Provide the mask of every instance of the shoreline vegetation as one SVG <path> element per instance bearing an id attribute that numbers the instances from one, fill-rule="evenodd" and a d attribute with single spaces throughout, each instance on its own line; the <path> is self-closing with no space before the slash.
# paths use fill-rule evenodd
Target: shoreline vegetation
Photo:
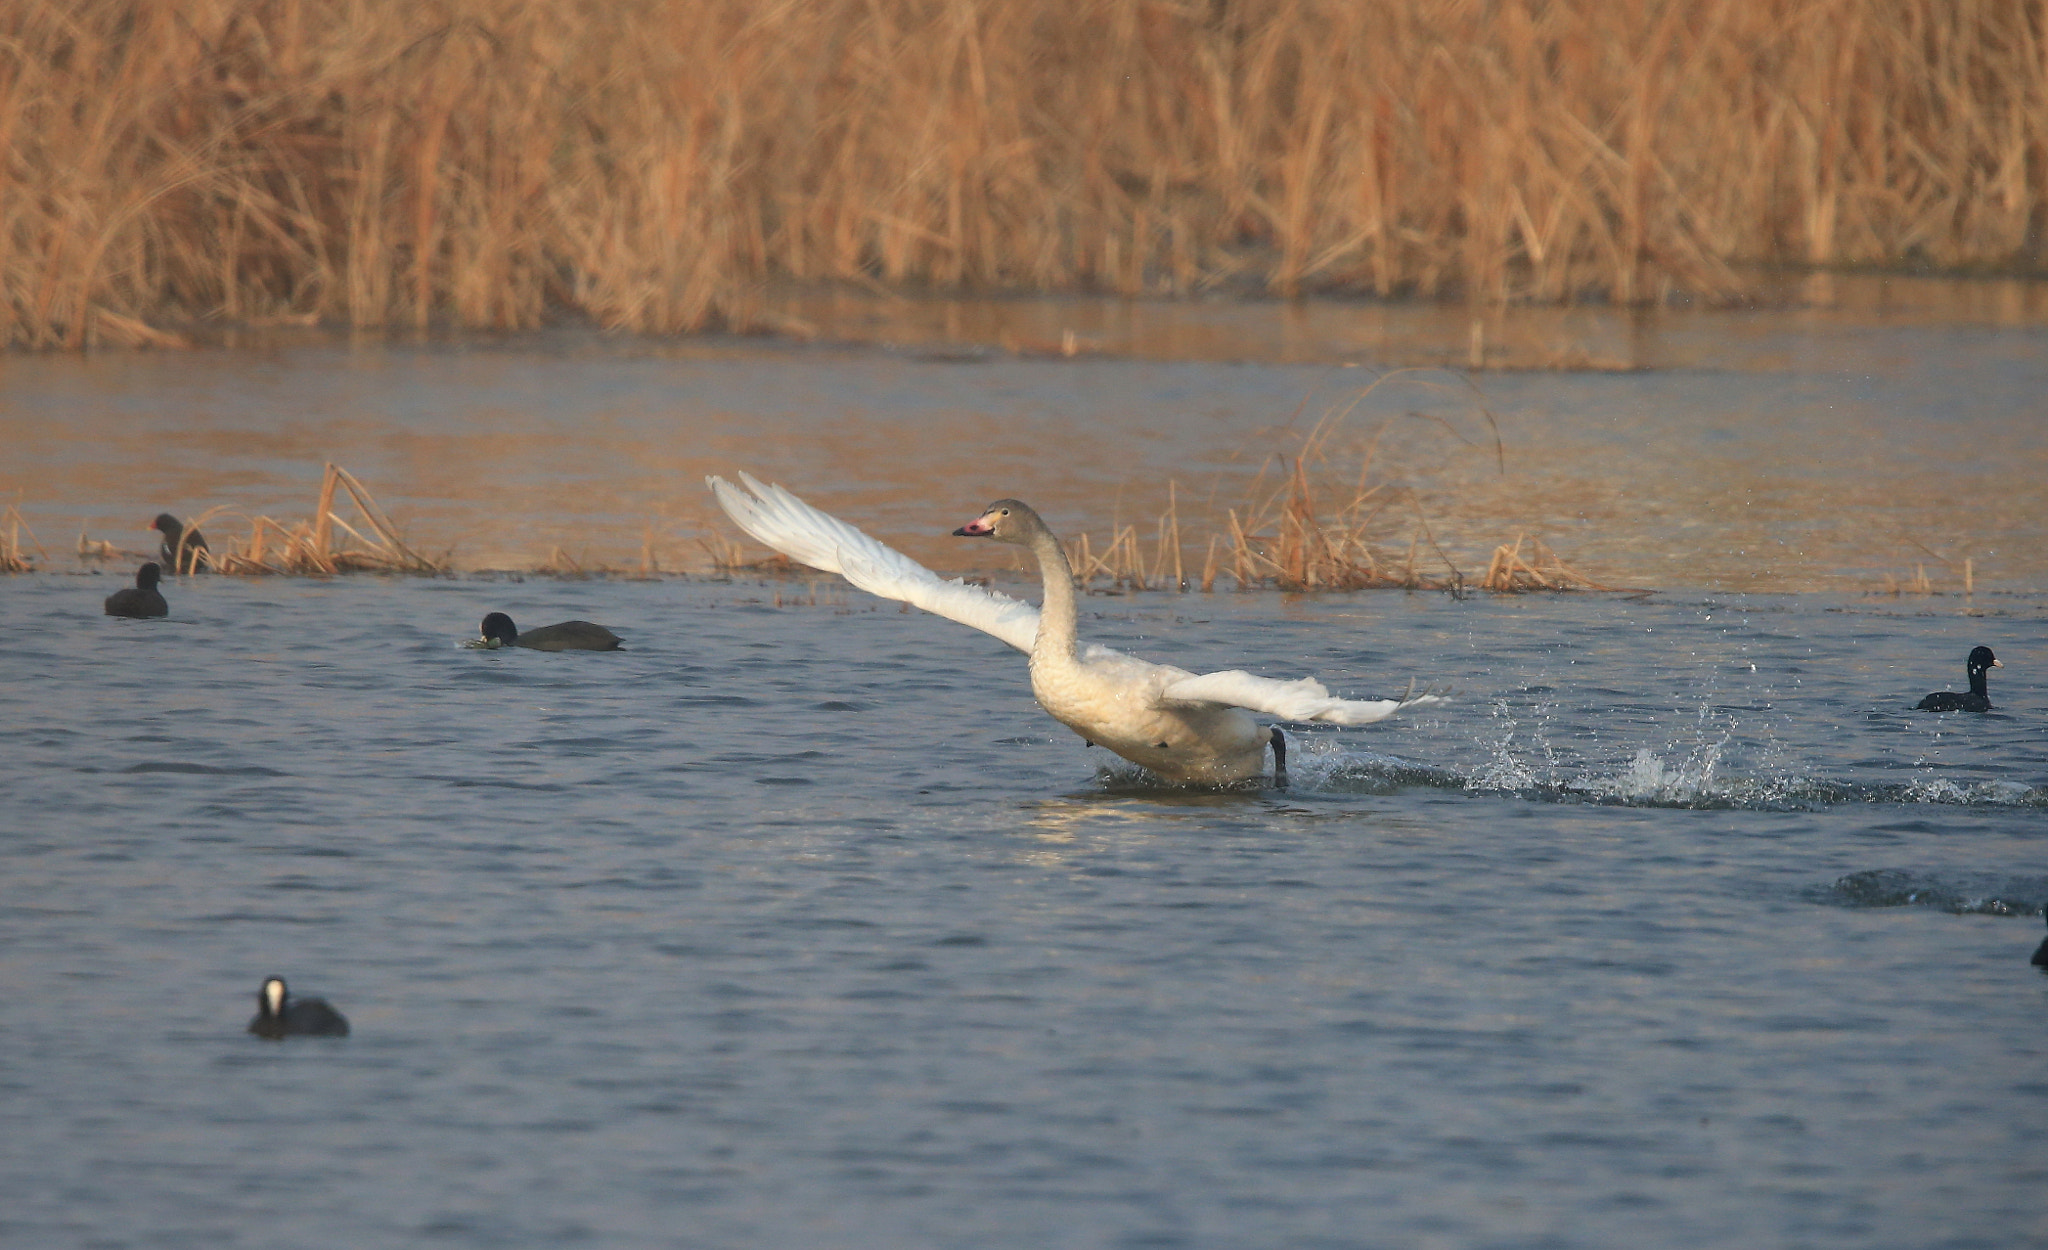
<path id="1" fill-rule="evenodd" d="M 745 0 L 307 3 L 303 0 L 18 0 L 0 20 L 0 345 L 31 349 L 187 344 L 234 325 L 515 330 L 574 320 L 632 333 L 786 332 L 762 295 L 769 283 L 836 283 L 877 291 L 1338 294 L 1508 304 L 1737 302 L 1756 294 L 1755 270 L 1879 266 L 2040 275 L 2048 220 L 2048 34 L 2035 7 L 1926 0 L 1674 0 L 1661 4 L 1525 0 L 1116 0 L 1080 8 L 1023 0 L 843 0 L 768 9 Z"/>
<path id="2" fill-rule="evenodd" d="M 1084 529 L 1065 542 L 1077 586 L 1092 594 L 1272 591 L 1306 593 L 1393 589 L 1465 595 L 1589 591 L 1631 595 L 1654 594 L 1658 588 L 1608 585 L 1569 565 L 1537 535 L 1523 532 L 1493 548 L 1484 570 L 1463 566 L 1441 545 L 1415 489 L 1386 481 L 1368 484 L 1373 452 L 1391 419 L 1367 437 L 1355 478 L 1339 473 L 1328 443 L 1355 405 L 1331 411 L 1307 433 L 1298 452 L 1270 457 L 1240 504 L 1209 512 L 1206 533 L 1192 519 L 1184 530 L 1178 481 L 1168 480 L 1166 505 L 1148 525 L 1114 523 L 1106 541 Z M 475 576 L 657 579 L 665 577 L 786 580 L 809 583 L 808 598 L 815 603 L 820 582 L 835 580 L 777 554 L 753 555 L 721 517 L 693 540 L 702 557 L 691 568 L 665 567 L 653 522 L 647 525 L 637 563 L 571 557 L 558 543 L 537 566 L 459 569 L 451 552 L 425 554 L 409 544 L 363 483 L 343 467 L 326 464 L 312 519 L 286 521 L 216 505 L 186 522 L 187 530 L 211 528 L 210 547 L 172 575 L 206 571 L 222 575 L 327 577 L 355 573 L 436 577 Z M 0 511 L 0 574 L 54 573 L 60 564 L 27 523 L 17 501 Z M 93 570 L 156 557 L 80 532 L 72 556 L 77 570 Z M 1919 560 L 1908 577 L 1885 572 L 1870 594 L 1945 596 Z M 1974 596 L 1974 561 L 1965 559 L 1958 571 L 1965 600 Z M 1498 435 L 1486 450 L 1506 468 Z M 243 533 L 223 531 L 222 520 L 242 521 Z"/>
<path id="3" fill-rule="evenodd" d="M 1422 458 L 1442 468 L 1464 456 L 1487 477 L 1509 478 L 1512 461 L 1497 419 L 1469 380 L 1450 385 L 1398 369 L 1336 397 L 1306 426 L 1297 426 L 1315 398 L 1306 395 L 1287 422 L 1286 449 L 1266 452 L 1252 478 L 1229 497 L 1197 500 L 1169 475 L 1158 511 L 1145 521 L 1124 522 L 1121 504 L 1107 530 L 1079 528 L 1063 541 L 1077 587 L 1089 593 L 1264 591 L 1314 593 L 1388 589 L 1466 595 L 1588 591 L 1630 595 L 1655 594 L 1662 587 L 1615 585 L 1569 564 L 1538 534 L 1522 528 L 1512 540 L 1475 548 L 1469 531 L 1475 518 L 1458 516 L 1463 487 L 1418 489 L 1401 466 L 1418 455 L 1413 445 L 1382 455 L 1397 427 L 1421 428 L 1438 450 Z M 712 506 L 687 540 L 651 518 L 642 530 L 637 560 L 606 559 L 564 532 L 538 563 L 459 566 L 453 549 L 430 555 L 413 546 L 359 478 L 332 462 L 325 464 L 311 518 L 291 521 L 220 505 L 183 521 L 186 532 L 210 529 L 209 547 L 169 572 L 325 577 L 348 574 L 654 579 L 670 577 L 804 582 L 813 603 L 822 584 L 839 580 L 758 548 Z M 1866 593 L 1896 598 L 1959 595 L 1968 603 L 1975 595 L 1975 558 L 1951 559 L 1911 539 L 1905 572 L 1874 569 Z M 59 563 L 32 530 L 17 500 L 0 511 L 0 574 L 55 571 Z M 1379 388 L 1401 380 L 1435 394 L 1447 415 L 1413 408 L 1365 421 L 1364 404 Z M 75 569 L 90 570 L 156 557 L 88 536 L 82 526 L 73 552 Z M 1007 572 L 976 567 L 958 575 L 979 583 L 1013 574 L 1028 582 L 1037 574 L 1013 552 Z M 223 530 L 222 520 L 242 522 L 245 532 Z M 676 559 L 678 541 L 696 558 Z"/>
<path id="4" fill-rule="evenodd" d="M 1543 590 L 1613 590 L 1570 568 L 1540 540 L 1525 534 L 1495 549 L 1485 575 L 1474 578 L 1457 568 L 1438 545 L 1420 513 L 1404 554 L 1379 541 L 1392 524 L 1384 514 L 1414 494 L 1363 483 L 1332 509 L 1329 489 L 1309 475 L 1325 426 L 1317 427 L 1307 452 L 1286 462 L 1282 484 L 1267 487 L 1264 473 L 1245 506 L 1227 509 L 1228 531 L 1209 534 L 1196 563 L 1181 532 L 1177 483 L 1168 482 L 1168 503 L 1148 540 L 1135 525 L 1117 525 L 1106 544 L 1084 530 L 1066 543 L 1078 586 L 1095 591 L 1215 591 L 1224 577 L 1238 590 L 1343 591 L 1384 588 L 1515 593 Z M 209 549 L 192 549 L 173 575 L 326 576 L 354 573 L 448 576 L 457 573 L 452 554 L 424 555 L 409 545 L 366 487 L 344 468 L 327 463 L 312 519 L 287 522 L 218 506 L 185 522 L 187 530 L 213 529 Z M 568 577 L 693 575 L 823 577 L 778 555 L 751 557 L 725 524 L 696 542 L 706 557 L 697 573 L 661 568 L 650 524 L 637 566 L 578 561 L 556 545 L 544 562 L 530 569 L 490 569 L 477 572 Z M 57 563 L 23 518 L 17 502 L 0 513 L 0 573 L 50 571 Z M 74 554 L 81 567 L 150 557 L 80 532 Z M 238 519 L 247 533 L 227 533 L 218 523 Z M 353 517 L 341 512 L 342 501 L 353 504 Z"/>
<path id="5" fill-rule="evenodd" d="M 1383 440 L 1397 423 L 1420 422 L 1437 437 L 1483 459 L 1490 472 L 1508 473 L 1508 458 L 1495 416 L 1470 395 L 1467 418 L 1487 431 L 1477 442 L 1446 417 L 1413 411 L 1384 417 L 1368 429 L 1356 428 L 1361 407 L 1373 392 L 1406 371 L 1397 371 L 1350 392 L 1292 438 L 1292 450 L 1267 454 L 1237 504 L 1191 509 L 1184 530 L 1179 481 L 1166 481 L 1164 506 L 1147 526 L 1113 522 L 1107 542 L 1085 529 L 1064 541 L 1077 586 L 1099 592 L 1167 591 L 1213 593 L 1224 579 L 1236 589 L 1304 592 L 1388 589 L 1507 593 L 1581 590 L 1643 592 L 1604 584 L 1568 565 L 1538 537 L 1523 532 L 1493 548 L 1485 572 L 1463 568 L 1439 541 L 1420 494 L 1376 463 Z M 337 464 L 326 463 L 311 519 L 287 522 L 218 505 L 184 522 L 186 532 L 210 530 L 210 549 L 190 549 L 173 575 L 203 570 L 221 574 L 326 576 L 354 572 L 448 576 L 456 570 L 452 551 L 431 557 L 413 548 L 361 480 Z M 779 555 L 752 556 L 729 522 L 718 516 L 695 542 L 703 557 L 696 567 L 715 576 L 822 576 Z M 653 523 L 644 530 L 637 568 L 574 558 L 557 542 L 544 562 L 530 569 L 493 571 L 573 577 L 599 575 L 654 577 L 665 573 Z M 0 570 L 25 573 L 53 563 L 15 504 L 0 515 Z M 81 565 L 143 556 L 80 532 L 75 553 Z M 1423 382 L 1423 389 L 1453 393 L 1470 388 Z M 242 521 L 247 535 L 225 532 L 222 520 Z"/>

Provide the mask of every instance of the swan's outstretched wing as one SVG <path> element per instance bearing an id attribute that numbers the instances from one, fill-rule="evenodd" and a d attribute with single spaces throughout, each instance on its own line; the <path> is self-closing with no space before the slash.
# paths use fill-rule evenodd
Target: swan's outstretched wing
<path id="1" fill-rule="evenodd" d="M 1021 651 L 1030 652 L 1038 629 L 1039 610 L 1030 604 L 957 580 L 947 580 L 852 526 L 813 507 L 780 486 L 763 483 L 741 471 L 741 489 L 714 475 L 705 479 L 724 510 L 749 535 L 791 559 L 812 568 L 841 575 L 854 586 L 881 597 L 901 601 L 993 635 Z"/>
<path id="2" fill-rule="evenodd" d="M 1214 703 L 1235 706 L 1296 722 L 1320 721 L 1342 725 L 1363 725 L 1381 720 L 1407 707 L 1442 701 L 1437 695 L 1409 693 L 1400 699 L 1349 700 L 1332 697 L 1322 683 L 1310 677 L 1287 681 L 1260 677 L 1238 669 L 1183 677 L 1163 687 L 1162 698 L 1176 703 Z"/>

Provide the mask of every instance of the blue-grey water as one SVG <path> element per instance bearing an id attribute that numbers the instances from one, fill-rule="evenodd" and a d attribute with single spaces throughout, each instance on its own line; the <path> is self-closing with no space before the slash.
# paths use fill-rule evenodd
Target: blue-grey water
<path id="1" fill-rule="evenodd" d="M 1932 599 L 1669 591 L 1653 596 L 1151 594 L 1087 599 L 1087 636 L 1189 667 L 1316 675 L 1355 696 L 1448 683 L 1454 699 L 1366 728 L 1300 734 L 1291 785 L 1225 794 L 1154 790 L 1036 710 L 1019 656 L 988 637 L 821 581 L 195 578 L 167 583 L 168 620 L 109 620 L 99 602 L 123 577 L 54 574 L 0 583 L 0 1245 L 28 1247 L 1311 1247 L 1952 1247 L 2048 1244 L 2048 979 L 2028 965 L 2048 896 L 2048 603 L 2027 594 Z M 461 650 L 491 608 L 530 626 L 578 616 L 615 627 L 629 649 L 609 654 Z M 352 1037 L 262 1042 L 243 1030 L 269 972 L 347 1012 Z M 1974 643 L 1998 648 L 1990 715 L 1909 711 L 1927 690 L 1959 687 Z"/>

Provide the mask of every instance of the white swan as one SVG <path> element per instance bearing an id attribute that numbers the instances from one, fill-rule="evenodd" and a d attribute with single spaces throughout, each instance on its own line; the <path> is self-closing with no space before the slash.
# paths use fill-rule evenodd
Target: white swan
<path id="1" fill-rule="evenodd" d="M 705 480 L 726 512 L 748 534 L 791 559 L 820 570 L 839 574 L 861 590 L 910 604 L 993 635 L 1029 655 L 1033 694 L 1045 710 L 1092 745 L 1100 745 L 1172 782 L 1220 786 L 1261 775 L 1268 744 L 1274 749 L 1276 778 L 1285 776 L 1285 738 L 1277 728 L 1261 727 L 1249 713 L 1258 711 L 1286 721 L 1363 725 L 1386 718 L 1403 708 L 1438 700 L 1434 695 L 1363 701 L 1334 698 L 1316 679 L 1273 680 L 1237 670 L 1198 674 L 1132 657 L 1104 647 L 1077 644 L 1075 582 L 1061 545 L 1036 512 L 1018 500 L 1000 500 L 954 534 L 987 537 L 1028 548 L 1038 560 L 1043 582 L 1044 610 L 983 588 L 947 579 L 788 492 L 741 472 L 743 490 L 714 475 Z"/>

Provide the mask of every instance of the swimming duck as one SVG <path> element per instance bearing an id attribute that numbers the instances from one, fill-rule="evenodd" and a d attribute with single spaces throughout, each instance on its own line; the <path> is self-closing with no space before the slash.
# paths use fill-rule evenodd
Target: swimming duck
<path id="1" fill-rule="evenodd" d="M 952 533 L 1023 546 L 1036 557 L 1042 581 L 1043 609 L 995 592 L 940 576 L 787 491 L 741 473 L 742 489 L 714 476 L 706 480 L 723 508 L 747 533 L 801 564 L 841 575 L 862 590 L 913 605 L 986 632 L 1027 653 L 1033 692 L 1043 709 L 1092 745 L 1102 746 L 1174 784 L 1227 785 L 1262 775 L 1268 748 L 1273 752 L 1276 780 L 1285 776 L 1286 739 L 1278 727 L 1258 724 L 1253 711 L 1286 720 L 1363 726 L 1415 705 L 1438 701 L 1434 694 L 1372 701 L 1337 699 L 1312 677 L 1282 682 L 1236 670 L 1199 674 L 1078 642 L 1074 578 L 1059 540 L 1034 510 L 1016 499 L 999 500 Z"/>
<path id="2" fill-rule="evenodd" d="M 1916 710 L 1985 712 L 1993 708 L 1988 699 L 1987 674 L 1989 667 L 2003 667 L 1989 647 L 1977 646 L 1968 654 L 1967 671 L 1970 689 L 1967 693 L 1941 691 L 1928 694 L 1916 706 Z"/>
<path id="3" fill-rule="evenodd" d="M 167 601 L 157 589 L 161 579 L 160 567 L 155 561 L 142 564 L 137 573 L 135 586 L 117 591 L 105 598 L 104 611 L 106 615 L 135 618 L 165 617 L 168 612 Z"/>
<path id="4" fill-rule="evenodd" d="M 248 1032 L 267 1039 L 279 1040 L 287 1036 L 347 1036 L 350 1030 L 347 1020 L 325 1000 L 317 998 L 292 999 L 283 977 L 273 976 L 266 979 L 257 994 L 259 1010 L 248 1026 Z"/>
<path id="5" fill-rule="evenodd" d="M 487 648 L 515 646 L 546 651 L 585 650 L 599 651 L 620 649 L 622 640 L 607 628 L 587 621 L 573 620 L 522 632 L 517 630 L 511 617 L 503 612 L 492 612 L 483 618 L 478 645 Z"/>

